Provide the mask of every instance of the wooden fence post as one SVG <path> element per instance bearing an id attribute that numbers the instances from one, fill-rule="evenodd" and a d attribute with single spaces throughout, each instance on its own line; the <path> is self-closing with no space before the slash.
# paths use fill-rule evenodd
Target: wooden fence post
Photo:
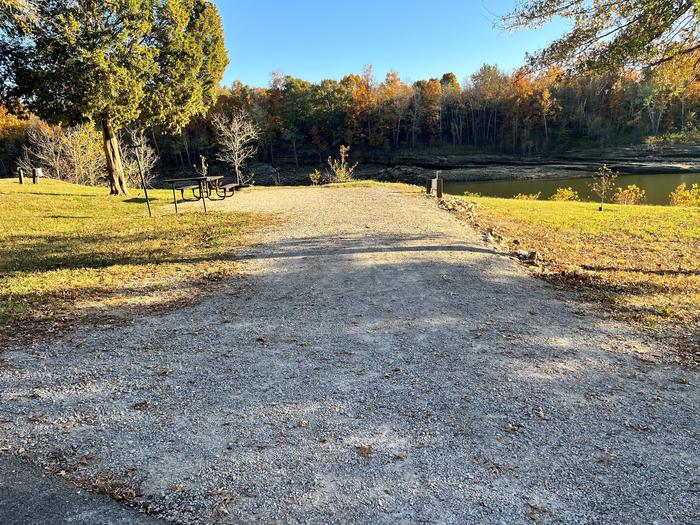
<path id="1" fill-rule="evenodd" d="M 436 180 L 436 196 L 439 202 L 443 197 L 443 179 L 442 179 L 438 177 Z"/>
<path id="2" fill-rule="evenodd" d="M 43 175 L 43 173 L 42 168 L 34 168 L 32 174 L 33 184 L 39 184 L 39 180 Z"/>
<path id="3" fill-rule="evenodd" d="M 24 184 L 24 170 L 21 168 L 17 168 L 17 173 L 20 186 Z"/>
<path id="4" fill-rule="evenodd" d="M 432 179 L 428 178 L 427 177 L 425 187 L 427 195 L 430 195 L 432 190 Z"/>

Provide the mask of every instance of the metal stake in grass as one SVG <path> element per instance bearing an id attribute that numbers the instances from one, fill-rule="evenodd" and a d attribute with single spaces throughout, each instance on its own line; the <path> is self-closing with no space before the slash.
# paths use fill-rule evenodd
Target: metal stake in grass
<path id="1" fill-rule="evenodd" d="M 149 217 L 152 217 L 152 212 L 148 193 L 144 175 L 141 163 L 140 157 L 137 152 L 136 156 L 136 160 L 140 176 L 141 182 L 145 197 L 148 209 Z M 130 147 L 136 149 L 137 146 L 132 146 Z"/>

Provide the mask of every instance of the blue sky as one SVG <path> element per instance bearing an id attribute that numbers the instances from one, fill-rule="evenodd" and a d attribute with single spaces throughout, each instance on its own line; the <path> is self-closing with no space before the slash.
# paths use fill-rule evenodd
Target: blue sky
<path id="1" fill-rule="evenodd" d="M 523 64 L 526 51 L 534 52 L 562 33 L 565 27 L 562 22 L 556 22 L 538 30 L 530 30 L 509 34 L 493 27 L 495 15 L 507 13 L 515 0 L 347 0 L 343 2 L 316 0 L 217 0 L 223 20 L 226 42 L 230 63 L 224 78 L 224 85 L 230 85 L 235 79 L 254 86 L 268 86 L 271 72 L 278 70 L 283 73 L 313 81 L 329 78 L 341 79 L 347 73 L 361 72 L 365 64 L 373 64 L 376 79 L 381 80 L 392 67 L 405 79 L 410 81 L 439 76 L 448 71 L 454 72 L 460 81 L 486 63 L 497 64 L 507 71 Z"/>

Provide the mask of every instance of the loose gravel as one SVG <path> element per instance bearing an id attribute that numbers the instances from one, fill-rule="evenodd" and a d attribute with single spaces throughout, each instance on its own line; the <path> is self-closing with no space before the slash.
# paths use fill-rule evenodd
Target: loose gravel
<path id="1" fill-rule="evenodd" d="M 480 236 L 424 197 L 389 185 L 372 187 L 257 190 L 220 203 L 218 208 L 279 213 L 281 222 L 260 232 L 256 245 L 241 255 L 242 279 L 212 285 L 217 291 L 196 305 L 135 319 L 129 325 L 83 328 L 55 342 L 8 350 L 0 356 L 0 446 L 93 489 L 101 484 L 134 500 L 131 504 L 174 523 L 398 523 L 493 524 L 546 523 L 601 524 L 700 523 L 700 401 L 697 372 L 663 362 L 664 348 L 528 275 L 523 266 L 481 241 Z"/>

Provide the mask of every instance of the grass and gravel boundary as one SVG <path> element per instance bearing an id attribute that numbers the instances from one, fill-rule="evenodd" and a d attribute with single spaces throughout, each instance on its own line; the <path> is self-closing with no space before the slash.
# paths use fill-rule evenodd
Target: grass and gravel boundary
<path id="1" fill-rule="evenodd" d="M 597 203 L 536 201 L 478 197 L 451 197 L 446 198 L 446 207 L 479 230 L 488 238 L 516 254 L 532 267 L 535 274 L 556 285 L 577 290 L 586 298 L 602 305 L 616 317 L 672 340 L 684 359 L 700 361 L 700 209 L 655 206 L 606 205 L 604 212 L 599 212 Z"/>
<path id="2" fill-rule="evenodd" d="M 3 225 L 0 238 L 0 343 L 18 339 L 25 340 L 64 331 L 82 321 L 104 321 L 130 317 L 142 311 L 174 308 L 190 302 L 218 287 L 215 281 L 235 276 L 238 270 L 235 260 L 237 251 L 251 242 L 249 234 L 255 229 L 274 221 L 273 217 L 260 214 L 212 212 L 206 216 L 200 213 L 173 214 L 171 193 L 166 190 L 150 190 L 155 217 L 149 220 L 143 196 L 136 193 L 129 197 L 108 197 L 103 188 L 87 187 L 43 178 L 39 185 L 20 185 L 14 180 L 0 180 L 0 221 Z"/>

